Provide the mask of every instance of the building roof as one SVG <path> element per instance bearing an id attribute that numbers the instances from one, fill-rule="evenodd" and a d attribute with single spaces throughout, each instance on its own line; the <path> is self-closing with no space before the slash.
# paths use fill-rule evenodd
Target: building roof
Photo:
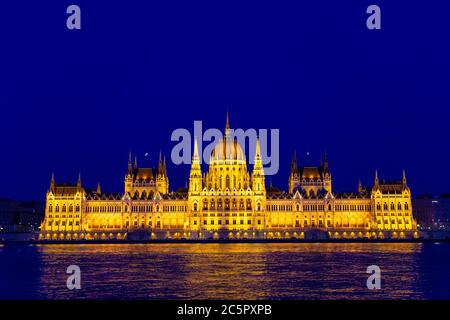
<path id="1" fill-rule="evenodd" d="M 145 181 L 155 180 L 155 178 L 157 174 L 157 169 L 155 168 L 137 168 L 133 170 L 134 180 Z"/>
<path id="2" fill-rule="evenodd" d="M 300 169 L 300 175 L 302 179 L 321 179 L 321 173 L 319 167 L 304 167 Z"/>

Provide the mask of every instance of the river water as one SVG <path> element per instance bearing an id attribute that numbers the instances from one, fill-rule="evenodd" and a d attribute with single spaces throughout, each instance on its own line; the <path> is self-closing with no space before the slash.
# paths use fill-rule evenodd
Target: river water
<path id="1" fill-rule="evenodd" d="M 241 243 L 211 243 L 207 244 L 82 244 L 0 245 L 0 299 L 450 299 L 450 244 L 392 243 Z M 381 290 L 369 290 L 365 283 L 369 276 L 366 272 L 369 265 L 378 265 L 381 270 Z M 81 290 L 68 290 L 66 283 L 69 276 L 66 271 L 69 265 L 78 265 L 81 271 Z"/>

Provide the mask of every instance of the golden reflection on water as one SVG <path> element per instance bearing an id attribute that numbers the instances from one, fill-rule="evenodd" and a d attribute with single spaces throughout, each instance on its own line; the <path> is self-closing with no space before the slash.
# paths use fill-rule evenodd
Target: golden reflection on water
<path id="1" fill-rule="evenodd" d="M 416 260 L 422 249 L 422 243 L 271 243 L 240 243 L 226 244 L 212 243 L 208 244 L 100 244 L 36 245 L 39 261 L 41 295 L 47 298 L 151 299 L 354 299 L 392 299 L 414 297 L 420 298 L 421 292 L 415 291 L 414 282 L 418 276 Z M 78 292 L 68 292 L 63 285 L 66 278 L 65 269 L 72 264 L 79 265 L 82 271 L 83 289 Z M 373 292 L 366 289 L 367 267 L 373 264 L 379 265 L 383 274 L 383 290 Z"/>

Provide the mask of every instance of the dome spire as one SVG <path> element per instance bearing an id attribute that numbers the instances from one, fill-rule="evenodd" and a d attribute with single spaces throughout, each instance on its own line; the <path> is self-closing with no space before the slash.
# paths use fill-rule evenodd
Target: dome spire
<path id="1" fill-rule="evenodd" d="M 227 140 L 227 138 L 230 138 L 231 134 L 230 126 L 229 121 L 229 114 L 227 110 L 226 116 L 226 120 L 225 135 L 224 140 Z"/>

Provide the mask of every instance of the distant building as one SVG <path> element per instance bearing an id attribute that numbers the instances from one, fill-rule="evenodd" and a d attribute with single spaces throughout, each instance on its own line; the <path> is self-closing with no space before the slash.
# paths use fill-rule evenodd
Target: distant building
<path id="1" fill-rule="evenodd" d="M 431 195 L 422 195 L 413 200 L 413 214 L 416 219 L 418 224 L 422 230 L 450 230 L 450 194 L 443 194 L 437 198 Z"/>
<path id="2" fill-rule="evenodd" d="M 266 187 L 264 171 L 259 140 L 256 144 L 254 165 L 251 172 L 247 166 L 247 159 L 241 147 L 232 134 L 227 117 L 224 139 L 217 143 L 212 153 L 208 171 L 202 172 L 197 141 L 195 142 L 188 189 L 183 191 L 170 192 L 165 160 L 160 157 L 158 168 L 140 168 L 135 159 L 134 164 L 130 155 L 124 181 L 124 193 L 103 193 L 99 185 L 96 191 L 84 190 L 80 176 L 76 184 L 67 185 L 56 183 L 53 175 L 46 198 L 46 216 L 41 226 L 40 239 L 55 240 L 86 239 L 127 239 L 137 234 L 153 239 L 291 239 L 304 239 L 320 237 L 337 238 L 412 238 L 418 236 L 415 220 L 412 215 L 411 196 L 405 173 L 400 181 L 390 182 L 379 181 L 377 173 L 371 187 L 363 188 L 361 182 L 354 192 L 339 193 L 332 190 L 332 178 L 327 159 L 319 166 L 299 167 L 294 156 L 288 181 L 288 192 Z"/>
<path id="3" fill-rule="evenodd" d="M 37 230 L 44 216 L 44 212 L 45 204 L 40 202 L 30 201 L 26 202 L 16 201 L 8 199 L 0 199 L 0 232 L 31 232 Z"/>

